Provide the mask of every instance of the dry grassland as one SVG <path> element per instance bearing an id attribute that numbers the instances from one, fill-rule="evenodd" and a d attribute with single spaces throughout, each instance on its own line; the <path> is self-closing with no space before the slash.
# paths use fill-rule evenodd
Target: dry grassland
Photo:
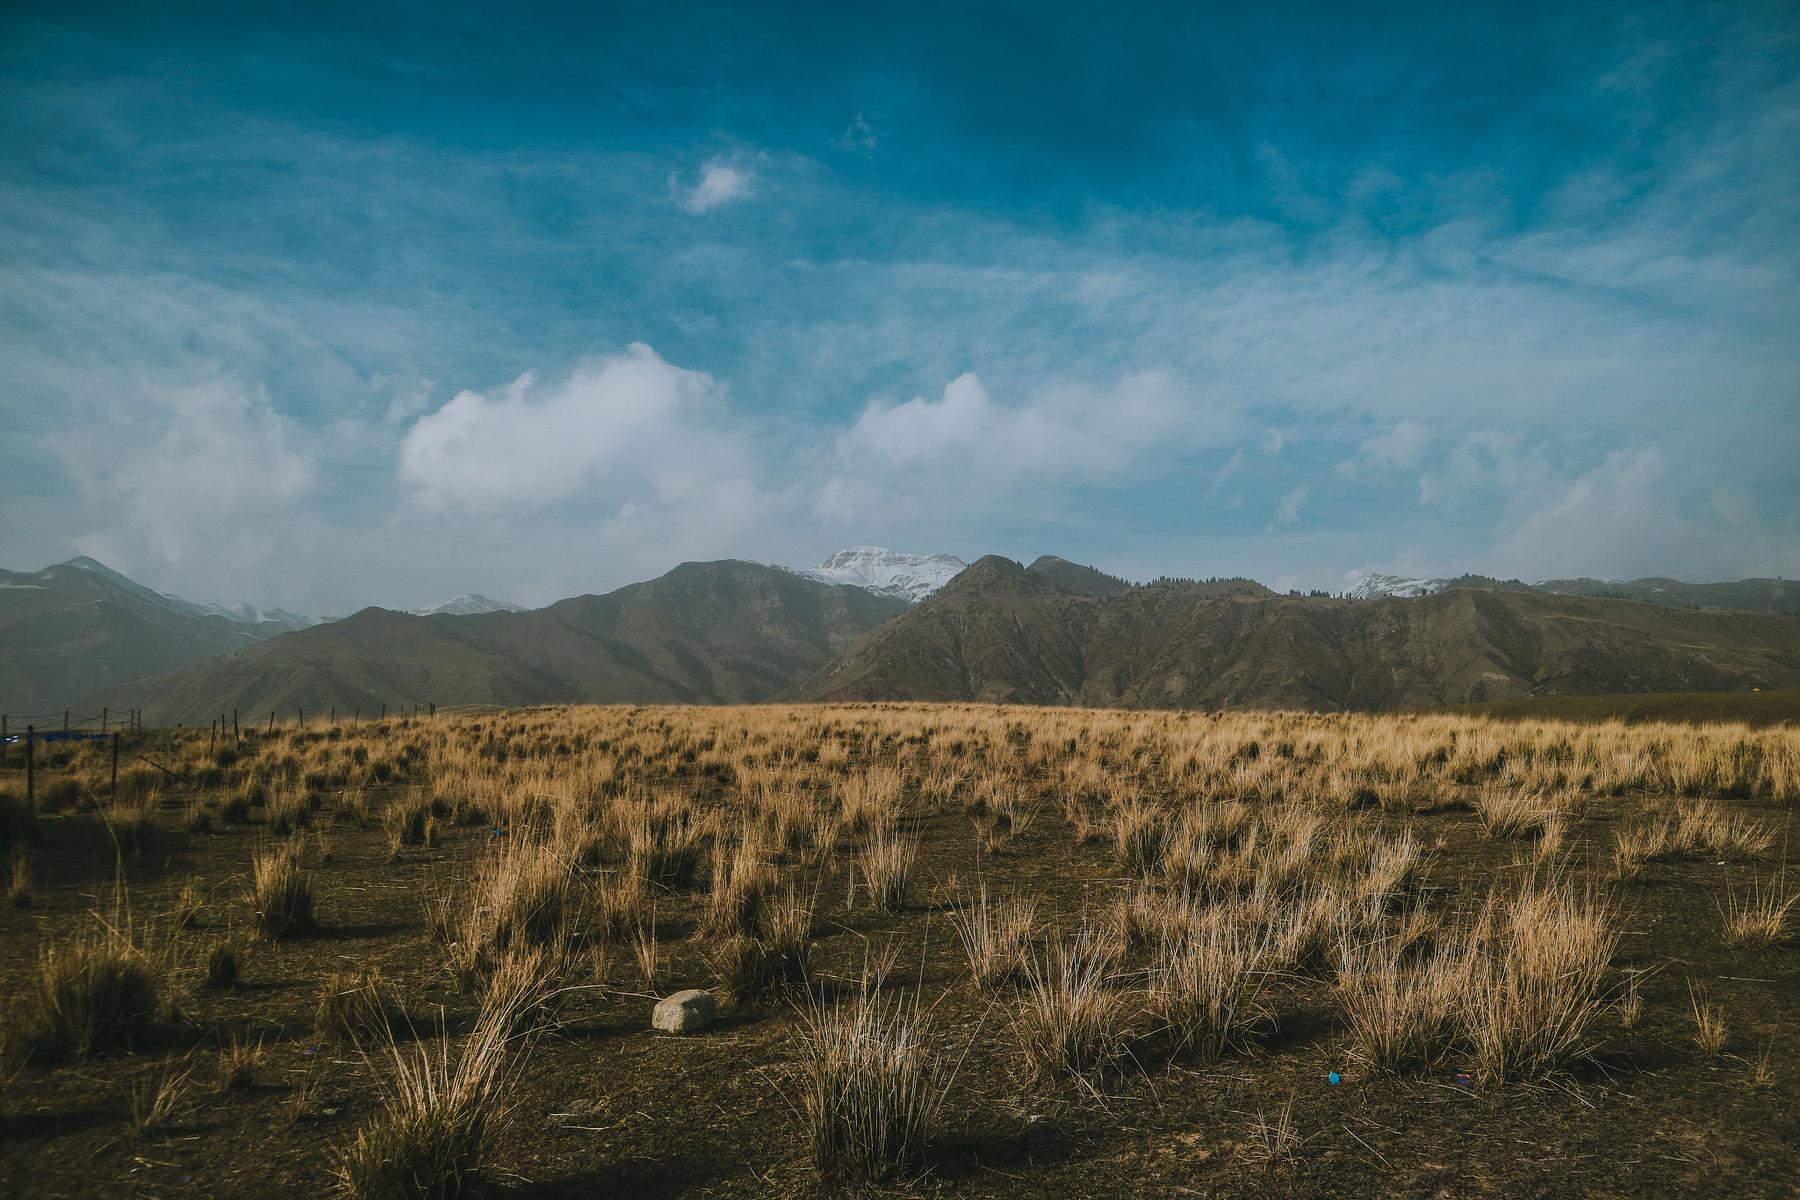
<path id="1" fill-rule="evenodd" d="M 1791 1195 L 1800 1161 L 1793 1033 L 1800 1011 L 1791 838 L 1800 786 L 1800 733 L 1789 727 L 1503 722 L 1472 716 L 1225 715 L 886 705 L 825 707 L 547 709 L 285 730 L 224 742 L 194 731 L 152 732 L 127 749 L 116 795 L 102 747 L 41 747 L 37 804 L 27 807 L 16 748 L 0 771 L 9 906 L 0 921 L 0 980 L 8 1085 L 0 1110 L 5 1195 L 675 1196 L 862 1192 L 962 1195 Z M 714 994 L 716 1022 L 680 1038 L 648 1029 L 656 999 L 695 986 Z"/>

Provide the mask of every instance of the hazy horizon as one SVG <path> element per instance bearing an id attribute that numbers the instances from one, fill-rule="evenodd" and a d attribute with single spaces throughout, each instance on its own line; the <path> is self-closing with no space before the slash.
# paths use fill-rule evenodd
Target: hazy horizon
<path id="1" fill-rule="evenodd" d="M 1125 577 L 1247 575 L 1277 588 L 1341 589 L 1352 568 L 1420 576 L 1737 578 L 1800 575 L 1800 245 L 1800 20 L 1787 4 L 1537 6 L 1369 17 L 1328 5 L 1134 11 L 659 7 L 654 13 L 309 8 L 303 20 L 177 6 L 14 6 L 0 17 L 0 112 L 11 151 L 0 167 L 0 567 L 27 571 L 80 553 L 188 600 L 328 613 L 421 606 L 467 591 L 529 605 L 654 577 L 680 561 L 733 557 L 805 567 L 852 543 L 962 556 L 1057 554 Z"/>

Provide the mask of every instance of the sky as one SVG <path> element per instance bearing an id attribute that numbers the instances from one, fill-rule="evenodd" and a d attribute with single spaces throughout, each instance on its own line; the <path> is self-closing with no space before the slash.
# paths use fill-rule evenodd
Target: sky
<path id="1" fill-rule="evenodd" d="M 1800 573 L 1800 14 L 1793 4 L 930 4 L 7 4 L 0 29 L 0 566 L 27 570 L 83 552 L 166 592 L 319 613 L 423 605 L 467 590 L 530 605 L 649 578 L 684 560 L 732 557 L 807 566 L 850 544 L 1023 560 L 1051 552 L 1129 577 L 1249 575 L 1277 587 L 1343 589 L 1347 572 L 1722 579 Z"/>

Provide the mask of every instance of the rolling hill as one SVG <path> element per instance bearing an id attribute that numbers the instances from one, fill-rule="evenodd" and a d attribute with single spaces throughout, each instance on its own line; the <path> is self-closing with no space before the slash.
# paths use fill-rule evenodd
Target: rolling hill
<path id="1" fill-rule="evenodd" d="M 1784 615 L 1689 610 L 1525 590 L 1454 589 L 1407 599 L 1352 600 L 1276 595 L 1254 583 L 1167 581 L 1097 596 L 1059 583 L 1059 575 L 992 556 L 983 558 L 927 601 L 864 636 L 844 654 L 784 693 L 797 700 L 960 700 L 1137 707 L 1267 707 L 1376 710 L 1486 701 L 1537 694 L 1733 690 L 1800 686 L 1800 619 Z"/>
<path id="2" fill-rule="evenodd" d="M 33 572 L 0 571 L 0 712 L 20 714 L 57 710 L 125 683 L 214 657 L 299 627 L 306 620 L 289 614 L 203 606 L 155 592 L 89 558 L 77 558 Z"/>
<path id="3" fill-rule="evenodd" d="M 1710 723 L 1740 723 L 1756 727 L 1800 722 L 1800 691 L 1737 691 L 1538 696 L 1456 707 L 1448 710 L 1517 720 L 1622 721 L 1628 724 L 1641 722 Z"/>
<path id="4" fill-rule="evenodd" d="M 1535 591 L 1549 594 L 1630 600 L 1665 607 L 1726 609 L 1759 612 L 1800 613 L 1800 587 L 1780 578 L 1749 578 L 1733 581 L 1692 583 L 1663 577 L 1649 577 L 1630 580 L 1605 580 L 1583 577 L 1547 580 L 1534 584 L 1479 575 L 1465 575 L 1454 578 L 1413 578 L 1353 570 L 1347 578 L 1350 585 L 1345 594 L 1352 599 L 1407 598 L 1453 590 Z"/>
<path id="5" fill-rule="evenodd" d="M 1791 582 L 1777 578 L 1751 578 L 1727 582 L 1693 583 L 1668 578 L 1650 577 L 1624 581 L 1585 578 L 1549 580 L 1536 584 L 1538 589 L 1558 594 L 1634 600 L 1660 606 L 1696 608 L 1713 608 L 1765 612 L 1800 613 L 1800 588 Z"/>
<path id="6" fill-rule="evenodd" d="M 141 707 L 149 723 L 201 722 L 221 712 L 375 712 L 382 704 L 509 705 L 568 702 L 752 702 L 769 697 L 825 663 L 859 635 L 909 607 L 904 599 L 879 596 L 858 587 L 821 583 L 780 568 L 728 560 L 682 564 L 662 577 L 607 593 L 571 598 L 538 610 L 422 617 L 375 608 L 106 693 L 106 702 Z"/>

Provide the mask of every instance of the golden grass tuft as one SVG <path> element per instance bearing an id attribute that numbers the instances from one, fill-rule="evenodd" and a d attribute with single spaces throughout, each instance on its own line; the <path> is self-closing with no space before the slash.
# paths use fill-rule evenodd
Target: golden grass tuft
<path id="1" fill-rule="evenodd" d="M 800 1109 L 809 1159 L 823 1177 L 871 1184 L 903 1176 L 920 1169 L 954 1071 L 934 1055 L 929 1043 L 929 1027 L 919 1011 L 916 994 L 891 1000 L 865 989 L 847 1001 L 831 1002 L 814 996 L 805 1008 L 799 1042 L 800 1068 Z"/>
<path id="2" fill-rule="evenodd" d="M 1792 934 L 1791 914 L 1800 900 L 1800 892 L 1789 891 L 1785 885 L 1785 872 L 1771 879 L 1754 881 L 1742 894 L 1729 886 L 1720 908 L 1726 944 L 1738 949 L 1761 952 L 1786 941 Z"/>
<path id="3" fill-rule="evenodd" d="M 128 1047 L 151 1031 L 170 1006 L 169 968 L 163 957 L 147 949 L 121 899 L 108 917 L 96 914 L 65 939 L 48 943 L 41 952 L 24 1013 L 23 1049 L 29 1054 L 53 1059 L 68 1056 L 83 1058 L 107 1050 Z"/>
<path id="4" fill-rule="evenodd" d="M 382 1081 L 386 1095 L 379 1112 L 334 1157 L 334 1169 L 343 1191 L 354 1200 L 390 1200 L 455 1197 L 467 1194 L 490 1164 L 494 1127 L 508 1110 L 508 1101 L 518 1073 L 518 1012 L 502 1001 L 485 1004 L 470 1035 L 457 1047 L 442 1033 L 405 1050 L 391 1037 L 366 1056 L 372 1073 Z"/>
<path id="5" fill-rule="evenodd" d="M 301 865 L 299 845 L 291 843 L 261 851 L 253 860 L 250 902 L 257 928 L 264 937 L 278 940 L 302 936 L 317 930 L 315 902 L 309 874 Z"/>
<path id="6" fill-rule="evenodd" d="M 1596 1047 L 1595 1024 L 1607 1007 L 1605 976 L 1618 942 L 1611 909 L 1601 898 L 1559 880 L 1545 883 L 1528 882 L 1512 897 L 1488 900 L 1470 934 L 1461 1002 L 1465 1037 L 1475 1064 L 1485 1076 L 1500 1081 L 1541 1079 L 1568 1070 L 1588 1058 Z"/>
<path id="7" fill-rule="evenodd" d="M 1177 1056 L 1209 1061 L 1246 1045 L 1255 1027 L 1271 1016 L 1261 1000 L 1273 975 L 1275 933 L 1238 905 L 1228 904 L 1197 913 L 1180 937 L 1166 937 L 1159 946 L 1149 974 L 1148 1007 Z"/>
<path id="8" fill-rule="evenodd" d="M 885 826 L 876 826 L 858 851 L 858 862 L 863 878 L 877 906 L 889 913 L 900 913 L 905 907 L 907 882 L 918 852 L 919 836 Z"/>
<path id="9" fill-rule="evenodd" d="M 978 987 L 988 990 L 1023 978 L 1036 918 L 1036 901 L 1015 897 L 991 899 L 984 883 L 974 900 L 950 915 L 969 964 L 971 975 Z"/>
<path id="10" fill-rule="evenodd" d="M 1111 957 L 1094 932 L 1084 925 L 1075 935 L 1027 958 L 1022 1002 L 1013 1019 L 1013 1030 L 1024 1063 L 1031 1074 L 1044 1082 L 1071 1081 L 1097 1095 L 1100 1081 L 1128 1055 L 1130 1013 L 1126 997 L 1112 988 L 1109 973 Z"/>

